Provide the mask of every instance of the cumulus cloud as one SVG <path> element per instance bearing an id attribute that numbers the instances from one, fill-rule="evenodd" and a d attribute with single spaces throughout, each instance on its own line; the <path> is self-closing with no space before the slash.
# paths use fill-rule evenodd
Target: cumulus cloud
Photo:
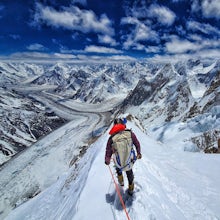
<path id="1" fill-rule="evenodd" d="M 149 3 L 148 3 L 145 1 L 134 1 L 134 2 L 131 7 L 131 8 L 128 9 L 128 6 L 126 13 L 127 17 L 132 17 L 143 21 L 143 20 L 147 21 L 147 19 L 149 19 L 148 22 L 152 22 L 149 20 L 152 18 L 158 19 L 156 20 L 161 24 L 168 26 L 172 25 L 174 23 L 176 16 L 174 12 L 167 7 L 160 5 L 156 4 L 152 4 L 149 6 L 148 7 Z"/>
<path id="2" fill-rule="evenodd" d="M 220 4 L 219 0 L 192 0 L 191 8 L 192 12 L 201 12 L 202 15 L 206 18 L 214 18 L 219 19 L 220 17 Z"/>
<path id="3" fill-rule="evenodd" d="M 191 11 L 194 12 L 198 12 L 200 9 L 200 5 L 198 0 L 192 0 L 191 7 Z"/>
<path id="4" fill-rule="evenodd" d="M 187 40 L 182 40 L 177 37 L 173 37 L 173 39 L 171 41 L 166 43 L 165 45 L 167 52 L 175 54 L 176 53 L 185 53 L 191 51 L 195 51 L 202 48 L 201 47 L 201 46 Z"/>
<path id="5" fill-rule="evenodd" d="M 201 4 L 203 15 L 207 18 L 215 18 L 219 19 L 220 17 L 220 1 L 218 0 L 203 0 Z"/>
<path id="6" fill-rule="evenodd" d="M 216 49 L 220 50 L 220 47 L 219 40 L 207 39 L 202 39 L 202 40 L 201 42 L 197 42 L 202 46 L 203 49 L 207 49 L 211 48 L 212 49 Z"/>
<path id="7" fill-rule="evenodd" d="M 118 44 L 116 42 L 111 36 L 107 35 L 98 35 L 98 39 L 100 43 L 108 44 L 112 46 L 116 46 Z"/>
<path id="8" fill-rule="evenodd" d="M 114 49 L 115 48 L 100 47 L 102 46 L 89 45 L 91 46 L 87 46 L 84 51 L 86 52 L 97 53 L 107 53 L 114 54 L 118 54 L 122 53 L 122 51 Z"/>
<path id="9" fill-rule="evenodd" d="M 46 49 L 42 44 L 34 43 L 36 44 L 32 44 L 28 46 L 27 47 L 28 50 L 38 51 L 42 51 Z"/>
<path id="10" fill-rule="evenodd" d="M 160 52 L 161 50 L 160 46 L 149 46 L 145 48 L 145 51 L 148 53 L 155 53 L 155 54 Z"/>
<path id="11" fill-rule="evenodd" d="M 47 6 L 43 6 L 43 5 L 38 3 L 36 8 L 36 12 L 34 16 L 34 19 L 33 24 L 36 25 L 41 25 L 42 23 L 58 28 L 64 28 L 69 30 L 73 30 L 80 31 L 84 33 L 95 32 L 105 34 L 107 34 L 111 36 L 114 35 L 114 31 L 112 27 L 112 23 L 110 19 L 104 14 L 102 14 L 99 19 L 92 10 L 83 10 L 75 6 L 72 6 L 68 8 L 63 6 L 62 10 L 57 10 L 51 7 Z"/>
<path id="12" fill-rule="evenodd" d="M 134 32 L 135 36 L 134 34 L 135 37 L 134 38 L 135 41 L 141 41 L 148 40 L 152 38 L 154 39 L 158 37 L 157 36 L 156 32 L 150 29 L 149 27 L 142 23 L 138 23 L 140 24 L 137 24 Z"/>
<path id="13" fill-rule="evenodd" d="M 160 41 L 159 31 L 156 31 L 157 27 L 153 26 L 152 19 L 156 19 L 161 24 L 167 26 L 171 26 L 174 22 L 176 17 L 175 13 L 168 8 L 157 4 L 151 4 L 149 8 L 147 1 L 134 1 L 129 9 L 127 6 L 126 10 L 127 17 L 121 18 L 121 25 L 128 27 L 130 24 L 130 29 L 127 28 L 127 32 L 121 38 L 123 41 L 123 48 L 127 50 L 132 49 L 138 50 L 142 50 L 148 52 L 151 50 L 146 48 L 146 44 L 150 42 L 159 43 Z"/>
<path id="14" fill-rule="evenodd" d="M 130 33 L 125 36 L 122 36 L 126 38 L 125 42 L 123 43 L 123 47 L 126 49 L 132 48 L 136 49 L 141 50 L 145 47 L 142 46 L 141 48 L 141 43 L 139 42 L 150 41 L 154 41 L 158 42 L 159 37 L 157 33 L 149 27 L 140 21 L 136 18 L 132 17 L 126 17 L 121 19 L 121 24 L 124 25 L 129 24 L 134 26 L 134 28 L 132 28 Z"/>
<path id="15" fill-rule="evenodd" d="M 208 50 L 211 55 L 218 54 L 220 54 L 220 48 L 219 41 L 218 39 L 214 40 L 212 39 L 204 38 L 198 35 L 189 35 L 188 37 L 192 40 L 182 39 L 181 39 L 177 36 L 172 36 L 170 37 L 170 41 L 165 44 L 165 48 L 164 48 L 168 54 L 175 55 L 187 54 L 191 55 L 196 54 L 201 56 L 202 53 L 205 53 L 204 56 L 211 56 L 206 53 Z M 219 50 L 219 53 L 216 53 L 217 50 Z"/>
<path id="16" fill-rule="evenodd" d="M 149 8 L 148 10 L 148 14 L 149 16 L 157 19 L 161 24 L 169 26 L 173 24 L 175 20 L 176 16 L 175 13 L 168 8 L 164 6 L 161 6 L 156 4 L 152 4 Z"/>

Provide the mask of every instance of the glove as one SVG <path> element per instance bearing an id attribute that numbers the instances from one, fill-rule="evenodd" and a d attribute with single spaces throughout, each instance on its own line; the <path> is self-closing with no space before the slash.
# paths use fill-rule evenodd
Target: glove
<path id="1" fill-rule="evenodd" d="M 111 164 L 110 163 L 110 162 L 106 160 L 105 163 L 107 165 Z"/>
<path id="2" fill-rule="evenodd" d="M 137 154 L 137 159 L 141 159 L 142 157 L 142 155 L 141 154 Z"/>

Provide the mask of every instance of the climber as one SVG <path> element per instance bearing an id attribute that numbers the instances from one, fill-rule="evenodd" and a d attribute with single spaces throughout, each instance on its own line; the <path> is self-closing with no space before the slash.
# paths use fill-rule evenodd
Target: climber
<path id="1" fill-rule="evenodd" d="M 129 195 L 132 195 L 134 190 L 134 176 L 133 172 L 132 167 L 136 160 L 137 159 L 141 159 L 142 155 L 141 156 L 141 151 L 140 144 L 136 136 L 131 130 L 127 129 L 125 124 L 127 120 L 123 120 L 120 118 L 118 118 L 114 120 L 114 124 L 112 128 L 109 133 L 111 135 L 108 140 L 106 148 L 105 159 L 105 164 L 108 165 L 110 164 L 111 157 L 113 154 L 113 160 L 115 164 L 119 184 L 124 187 L 123 171 L 125 171 L 127 176 L 128 182 L 128 191 L 127 191 Z M 136 149 L 136 153 L 133 147 L 133 145 L 134 145 Z"/>

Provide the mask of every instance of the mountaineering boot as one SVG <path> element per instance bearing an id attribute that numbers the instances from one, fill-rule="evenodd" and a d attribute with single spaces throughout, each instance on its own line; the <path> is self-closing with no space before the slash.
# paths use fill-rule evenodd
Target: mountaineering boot
<path id="1" fill-rule="evenodd" d="M 134 187 L 134 183 L 130 184 L 129 185 L 128 190 L 128 194 L 131 195 L 133 195 Z"/>
<path id="2" fill-rule="evenodd" d="M 123 175 L 121 174 L 122 175 L 118 175 L 118 181 L 121 186 L 125 186 L 124 185 Z"/>

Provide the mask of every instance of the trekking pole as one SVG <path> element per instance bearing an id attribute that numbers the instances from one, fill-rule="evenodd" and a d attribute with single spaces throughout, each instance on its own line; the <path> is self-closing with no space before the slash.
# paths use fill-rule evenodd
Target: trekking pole
<path id="1" fill-rule="evenodd" d="M 125 205 L 121 194 L 117 183 L 116 182 L 111 169 L 109 165 L 108 165 L 111 175 L 115 185 L 116 191 L 118 195 L 123 208 L 125 212 L 126 216 L 128 220 L 131 220 L 129 216 Z"/>

